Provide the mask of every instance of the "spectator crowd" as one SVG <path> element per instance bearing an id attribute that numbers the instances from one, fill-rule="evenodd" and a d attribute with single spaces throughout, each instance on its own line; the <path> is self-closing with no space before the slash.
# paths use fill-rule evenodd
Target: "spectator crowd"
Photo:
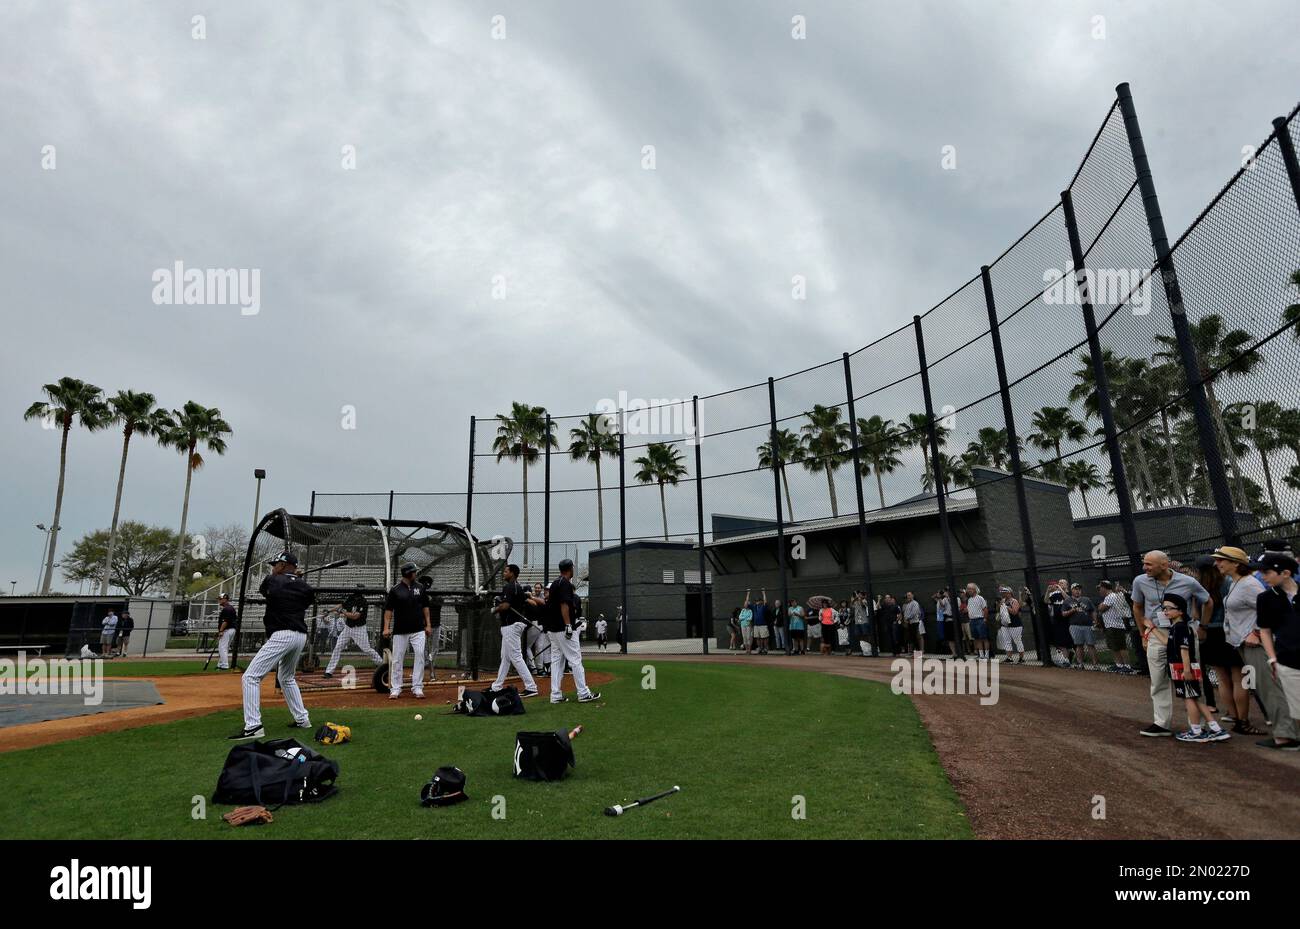
<path id="1" fill-rule="evenodd" d="M 1041 595 L 997 584 L 986 592 L 973 581 L 957 591 L 883 593 L 871 598 L 862 590 L 837 601 L 822 595 L 801 602 L 748 591 L 729 619 L 729 649 L 748 654 L 788 653 L 869 657 L 883 654 L 920 656 L 928 649 L 956 657 L 959 636 L 964 656 L 1019 664 L 1026 661 L 1024 630 L 1041 606 L 1047 659 L 1062 669 L 1103 671 L 1124 675 L 1148 674 L 1153 722 L 1140 733 L 1149 737 L 1172 736 L 1183 742 L 1224 741 L 1234 734 L 1256 738 L 1261 749 L 1300 751 L 1300 611 L 1297 606 L 1297 559 L 1286 539 L 1270 539 L 1253 559 L 1240 547 L 1222 546 L 1186 565 L 1157 550 L 1145 553 L 1141 573 L 1128 585 L 1104 578 L 1091 590 L 1067 579 L 1050 580 Z M 1181 701 L 1188 727 L 1174 734 L 1174 702 Z"/>

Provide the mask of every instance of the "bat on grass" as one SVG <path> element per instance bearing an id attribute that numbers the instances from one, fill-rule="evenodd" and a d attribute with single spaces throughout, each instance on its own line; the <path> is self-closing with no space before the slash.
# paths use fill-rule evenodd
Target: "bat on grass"
<path id="1" fill-rule="evenodd" d="M 607 807 L 604 811 L 605 815 L 610 816 L 620 816 L 625 812 L 639 806 L 643 806 L 660 799 L 680 791 L 680 786 L 673 786 L 672 788 L 646 798 L 639 799 L 626 806 L 618 805 Z"/>

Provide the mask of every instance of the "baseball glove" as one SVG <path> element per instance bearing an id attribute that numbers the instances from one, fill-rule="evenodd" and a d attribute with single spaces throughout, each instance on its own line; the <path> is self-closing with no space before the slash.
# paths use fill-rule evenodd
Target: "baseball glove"
<path id="1" fill-rule="evenodd" d="M 231 812 L 223 815 L 222 819 L 233 826 L 254 825 L 273 822 L 273 814 L 263 806 L 255 805 L 239 807 Z"/>

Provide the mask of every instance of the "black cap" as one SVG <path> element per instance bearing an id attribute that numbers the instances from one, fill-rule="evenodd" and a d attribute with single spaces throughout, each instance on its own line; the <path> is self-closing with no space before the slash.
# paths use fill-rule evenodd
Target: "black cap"
<path id="1" fill-rule="evenodd" d="M 565 558 L 559 562 L 558 569 L 561 573 L 573 570 L 574 565 L 572 559 Z"/>
<path id="2" fill-rule="evenodd" d="M 1162 599 L 1162 603 L 1167 601 L 1177 607 L 1179 611 L 1185 615 L 1187 610 L 1187 602 L 1185 598 L 1180 595 L 1171 593 L 1166 593 Z"/>
<path id="3" fill-rule="evenodd" d="M 402 565 L 400 569 L 400 574 L 403 576 L 416 573 L 418 569 L 416 565 L 409 562 Z"/>
<path id="4" fill-rule="evenodd" d="M 272 564 L 282 563 L 287 563 L 296 566 L 298 565 L 298 560 L 292 552 L 288 551 L 284 551 L 272 559 Z"/>
<path id="5" fill-rule="evenodd" d="M 1255 570 L 1264 571 L 1269 570 L 1280 571 L 1290 571 L 1294 576 L 1297 571 L 1297 560 L 1283 553 L 1274 551 L 1268 551 L 1255 560 L 1251 565 Z"/>

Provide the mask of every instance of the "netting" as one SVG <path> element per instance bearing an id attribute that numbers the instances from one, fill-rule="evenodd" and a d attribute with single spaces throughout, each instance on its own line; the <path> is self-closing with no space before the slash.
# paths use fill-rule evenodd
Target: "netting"
<path id="1" fill-rule="evenodd" d="M 316 603 L 308 613 L 309 644 L 303 667 L 312 670 L 316 657 L 330 649 L 337 634 L 337 609 L 345 599 L 359 594 L 367 603 L 367 630 L 376 641 L 381 631 L 383 605 L 387 592 L 399 580 L 401 567 L 411 562 L 433 595 L 442 644 L 440 650 L 455 667 L 472 670 L 496 665 L 488 593 L 495 587 L 511 554 L 512 542 L 506 537 L 479 540 L 458 524 L 355 516 L 296 515 L 277 509 L 262 518 L 249 544 L 240 587 L 241 652 L 256 646 L 266 605 L 258 592 L 262 580 L 270 571 L 270 559 L 286 551 L 298 559 L 298 568 L 317 592 Z"/>
<path id="2" fill-rule="evenodd" d="M 863 589 L 876 598 L 912 591 L 934 619 L 933 594 L 954 582 L 994 590 L 1005 585 L 1041 608 L 1042 581 L 1057 576 L 1092 587 L 1099 579 L 1129 579 L 1142 550 L 1160 547 L 1187 559 L 1235 537 L 1245 543 L 1300 531 L 1300 416 L 1294 389 L 1300 373 L 1300 212 L 1280 141 L 1296 138 L 1296 111 L 1259 146 L 1174 244 L 1165 268 L 1156 264 L 1156 240 L 1123 101 L 1117 97 L 1088 141 L 1082 161 L 1064 170 L 1084 267 L 1074 269 L 1064 203 L 1050 190 L 1051 205 L 987 264 L 988 293 L 978 272 L 912 321 L 900 311 L 850 339 L 862 347 L 791 373 L 698 397 L 628 399 L 602 402 L 600 412 L 558 416 L 525 404 L 475 422 L 469 494 L 433 495 L 472 514 L 472 527 L 515 538 L 527 580 L 543 580 L 562 557 L 578 562 L 579 589 L 588 581 L 589 614 L 628 609 L 631 639 L 678 639 L 722 630 L 748 591 L 800 600 L 817 593 L 840 601 Z M 316 495 L 325 513 L 362 505 L 388 513 L 416 494 Z M 1185 363 L 1178 325 L 1185 317 L 1193 362 Z M 593 437 L 592 417 L 604 417 L 607 443 Z M 1086 324 L 1085 301 L 1094 309 L 1096 352 Z M 1183 303 L 1171 307 L 1167 289 L 1177 277 Z M 1105 428 L 1102 394 L 1108 396 L 1114 431 Z M 994 341 L 1001 344 L 1006 379 L 999 378 Z M 938 521 L 941 501 L 949 515 L 946 535 Z M 1030 623 L 1024 631 L 1031 653 L 1037 643 Z M 927 379 L 933 400 L 928 409 L 921 386 Z"/>

